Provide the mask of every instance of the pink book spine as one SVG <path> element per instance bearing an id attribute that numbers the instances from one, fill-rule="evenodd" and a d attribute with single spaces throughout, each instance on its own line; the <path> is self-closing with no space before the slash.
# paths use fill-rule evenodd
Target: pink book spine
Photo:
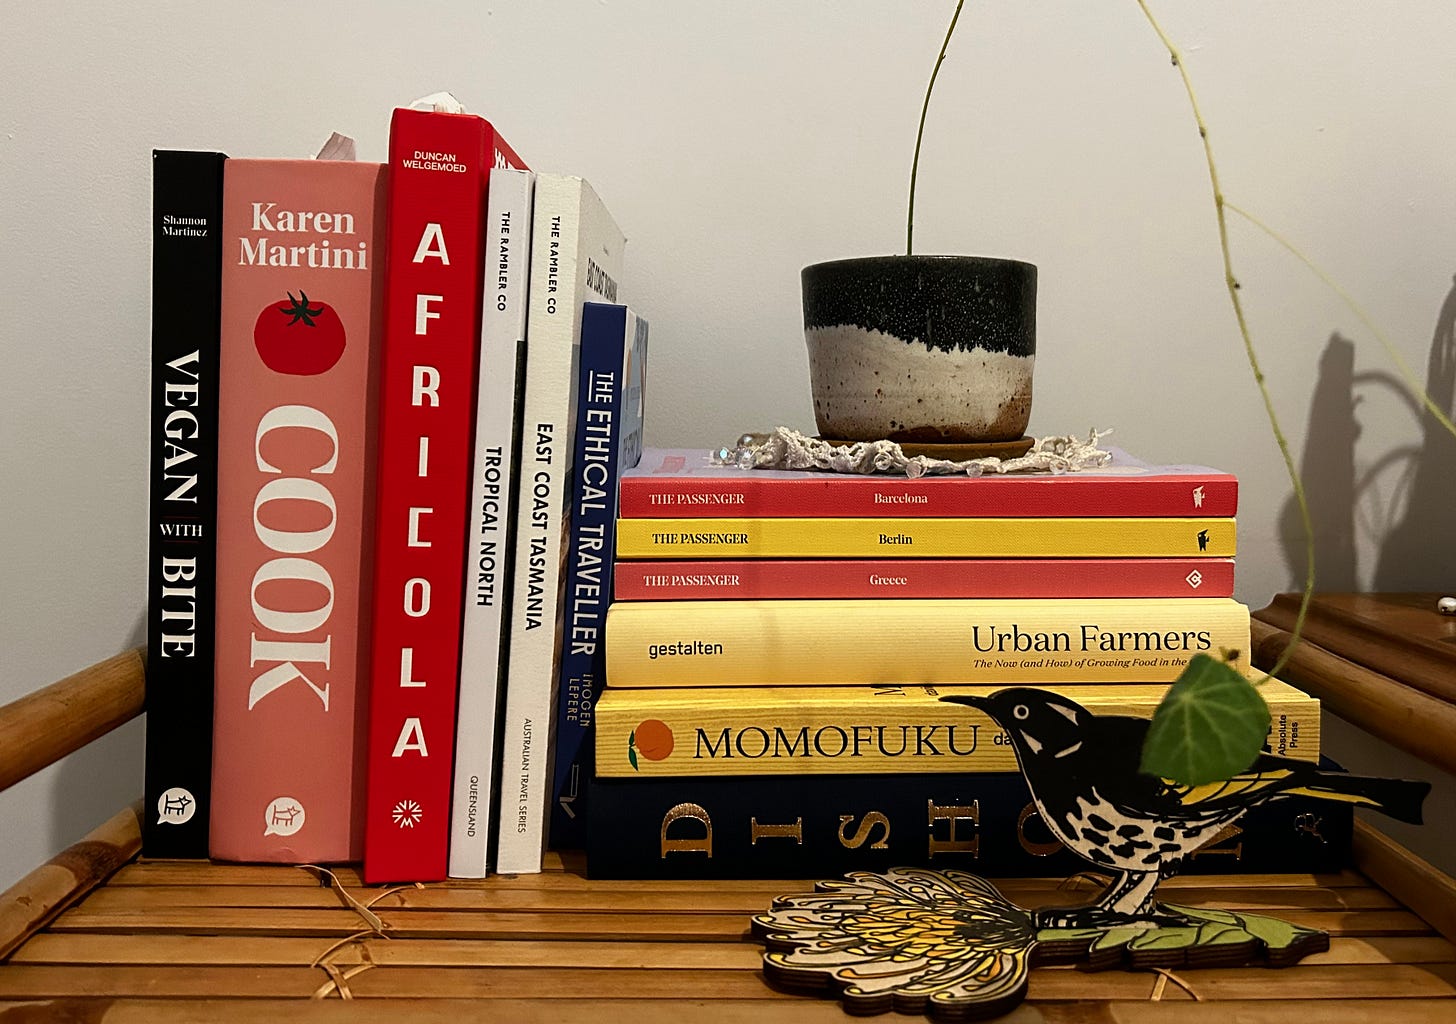
<path id="1" fill-rule="evenodd" d="M 375 455 L 372 403 L 379 352 L 384 171 L 381 164 L 310 160 L 236 160 L 227 167 L 224 186 L 214 744 L 210 853 L 218 859 L 293 863 L 354 860 L 362 853 L 363 752 Z"/>
<path id="2" fill-rule="evenodd" d="M 618 561 L 614 570 L 614 599 L 626 601 L 657 600 L 796 598 L 1013 598 L 1232 597 L 1234 577 L 1232 558 L 1147 558 L 1049 559 L 895 559 L 683 561 Z"/>

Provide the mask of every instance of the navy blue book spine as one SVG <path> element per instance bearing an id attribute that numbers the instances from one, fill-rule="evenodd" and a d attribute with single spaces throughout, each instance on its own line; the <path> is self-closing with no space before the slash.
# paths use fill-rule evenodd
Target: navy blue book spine
<path id="1" fill-rule="evenodd" d="M 592 720 L 597 693 L 605 680 L 604 621 L 611 600 L 620 472 L 637 465 L 641 457 L 647 321 L 620 304 L 584 303 L 579 370 L 571 510 L 553 748 L 552 792 L 550 801 L 549 844 L 554 849 L 581 848 L 586 842 L 587 780 L 593 775 Z"/>
<path id="2" fill-rule="evenodd" d="M 990 877 L 1058 877 L 1093 869 L 1059 843 L 1042 822 L 1020 773 L 887 774 L 594 779 L 589 787 L 591 812 L 587 849 L 587 875 L 601 879 L 791 879 L 831 877 L 850 871 L 882 871 L 894 867 L 954 868 Z M 1336 872 L 1348 864 L 1353 819 L 1351 805 L 1297 795 L 1258 806 L 1183 863 L 1181 874 Z"/>
<path id="3" fill-rule="evenodd" d="M 218 385 L 222 243 L 221 228 L 223 175 L 226 157 L 218 152 L 153 151 L 153 230 L 147 660 L 145 705 L 146 721 L 142 854 L 162 858 L 205 858 L 208 854 L 212 740 L 217 479 Z"/>

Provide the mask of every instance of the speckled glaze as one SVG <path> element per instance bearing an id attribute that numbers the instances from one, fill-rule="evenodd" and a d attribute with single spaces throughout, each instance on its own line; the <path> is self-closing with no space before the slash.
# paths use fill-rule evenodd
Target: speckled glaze
<path id="1" fill-rule="evenodd" d="M 1014 260 L 952 256 L 887 256 L 836 261 L 808 266 L 802 272 L 804 319 L 816 419 L 821 435 L 842 439 L 972 443 L 1014 439 L 1023 435 L 1029 418 L 1035 349 L 1036 266 Z"/>

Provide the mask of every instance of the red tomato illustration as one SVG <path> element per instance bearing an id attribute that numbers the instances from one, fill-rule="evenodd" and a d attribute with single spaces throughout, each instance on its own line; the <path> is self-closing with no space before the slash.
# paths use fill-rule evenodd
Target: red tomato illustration
<path id="1" fill-rule="evenodd" d="M 341 358 L 346 342 L 345 330 L 337 314 L 326 302 L 312 303 L 304 291 L 299 291 L 297 300 L 290 291 L 287 301 L 269 305 L 262 310 L 254 326 L 254 343 L 264 364 L 276 372 L 297 375 L 318 375 L 332 368 Z"/>

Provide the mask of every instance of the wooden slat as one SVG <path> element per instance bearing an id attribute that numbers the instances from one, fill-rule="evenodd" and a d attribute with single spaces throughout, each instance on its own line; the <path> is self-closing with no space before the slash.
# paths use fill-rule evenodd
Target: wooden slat
<path id="1" fill-rule="evenodd" d="M 344 981 L 354 998 L 471 999 L 517 998 L 524 992 L 550 993 L 558 1000 L 578 1002 L 623 998 L 640 999 L 680 998 L 686 990 L 709 999 L 777 999 L 777 995 L 756 973 L 704 968 L 688 976 L 680 972 L 647 969 L 509 968 L 447 968 L 393 967 L 368 969 Z M 0 999 L 60 998 L 64 996 L 234 998 L 286 997 L 307 999 L 323 987 L 332 994 L 329 974 L 312 967 L 93 967 L 81 973 L 64 967 L 0 966 Z M 1135 997 L 1146 992 L 1149 981 L 1144 977 L 1115 987 Z"/>
<path id="2" fill-rule="evenodd" d="M 223 1024 L 329 1024 L 342 1021 L 351 1024 L 458 1024 L 485 1018 L 517 1024 L 560 1024 L 565 1015 L 563 1005 L 542 994 L 490 1001 L 488 1007 L 475 1000 L 249 1000 L 144 999 L 120 1001 L 101 999 L 67 999 L 36 1003 L 0 1002 L 0 1020 L 7 1024 L 24 1024 L 60 1021 L 84 1021 L 88 1024 L 197 1024 L 202 1021 Z M 634 1024 L 682 1024 L 686 1021 L 711 1021 L 715 1024 L 844 1024 L 845 1015 L 836 1002 L 811 996 L 783 997 L 778 1000 L 727 1000 L 711 1002 L 689 996 L 668 1000 L 610 1000 L 584 1009 L 580 1000 L 565 1005 L 577 1015 L 590 1013 L 593 1019 L 630 1021 Z M 1027 1024 L 1044 1019 L 1029 1006 L 1001 1019 L 1004 1024 Z M 1273 1018 L 1259 1018 L 1250 1024 L 1276 1024 Z M 1351 1017 L 1333 1023 L 1345 1024 Z"/>
<path id="3" fill-rule="evenodd" d="M 367 962 L 383 966 L 451 967 L 644 968 L 693 971 L 708 968 L 758 971 L 764 949 L 759 943 L 590 942 L 562 942 L 416 939 L 405 941 L 370 938 L 334 948 L 327 960 L 342 967 Z M 12 965 L 49 966 L 71 970 L 84 965 L 125 966 L 310 966 L 335 943 L 328 939 L 287 937 L 58 934 L 38 934 L 10 959 Z M 1334 937 L 1329 951 L 1307 957 L 1305 965 L 1456 964 L 1456 947 L 1442 937 Z"/>
<path id="4" fill-rule="evenodd" d="M 1300 999 L 1316 1001 L 1350 999 L 1438 998 L 1456 999 L 1456 964 L 1436 964 L 1423 966 L 1379 965 L 1299 966 L 1281 969 L 1274 975 L 1266 968 L 1239 968 L 1179 969 L 1174 973 L 1202 1000 L 1255 1000 L 1263 998 Z M 1456 1000 L 1450 1010 L 1456 1017 Z M 1321 1011 L 1312 1009 L 1317 1018 Z"/>
<path id="5" fill-rule="evenodd" d="M 563 1005 L 543 998 L 495 999 L 484 1006 L 461 998 L 411 1002 L 404 999 L 325 999 L 304 1002 L 267 999 L 228 1002 L 221 999 L 138 999 L 117 1003 L 102 999 L 61 999 L 43 1004 L 0 1004 L 5 1021 L 85 1021 L 89 1024 L 194 1024 L 201 1020 L 226 1024 L 332 1024 L 339 1020 L 359 1024 L 457 1024 L 463 1020 L 478 1020 L 483 1011 L 512 1024 L 559 1024 L 563 1017 Z M 1021 1007 L 996 1020 L 1001 1024 L 1238 1024 L 1286 1024 L 1310 1012 L 1307 1002 L 1272 999 L 1262 1002 L 1184 1002 L 1049 1002 Z M 710 1004 L 699 999 L 608 999 L 589 1011 L 597 1020 L 631 1021 L 635 1024 L 681 1024 L 688 1020 L 710 1020 L 717 1024 L 843 1024 L 848 1019 L 836 1001 L 800 996 L 775 1003 L 750 999 L 726 999 Z M 1453 1003 L 1446 999 L 1352 999 L 1342 1002 L 1327 1001 L 1318 1006 L 1320 1024 L 1368 1024 L 1372 1021 L 1398 1021 L 1402 1024 L 1450 1024 Z"/>
<path id="6" fill-rule="evenodd" d="M 721 941 L 739 938 L 748 931 L 748 918 L 730 914 L 622 914 L 587 912 L 578 914 L 480 911 L 378 911 L 389 934 L 401 937 L 504 939 L 546 938 L 572 940 L 629 939 L 691 941 Z M 174 908 L 144 911 L 92 911 L 80 906 L 62 914 L 50 925 L 53 931 L 131 933 L 177 932 L 187 934 L 282 935 L 336 937 L 352 934 L 363 926 L 361 918 L 350 910 L 265 908 Z M 1346 935 L 1406 935 L 1427 933 L 1430 927 L 1417 916 L 1405 910 L 1331 911 L 1281 910 L 1278 916 L 1291 923 Z"/>
<path id="7" fill-rule="evenodd" d="M 726 913 L 750 915 L 767 910 L 778 893 L 772 889 L 756 892 L 706 890 L 697 892 L 636 892 L 625 888 L 577 892 L 539 889 L 463 888 L 435 884 L 374 896 L 368 888 L 350 892 L 377 911 L 396 909 L 479 909 L 552 912 L 610 911 L 625 913 Z M 91 912 L 203 907 L 231 908 L 274 907 L 293 909 L 337 908 L 342 904 L 335 890 L 314 886 L 108 886 L 91 894 L 82 905 Z M 1232 886 L 1184 890 L 1171 898 L 1186 905 L 1213 906 L 1231 910 L 1326 909 L 1395 909 L 1401 905 L 1378 888 L 1302 889 Z M 1062 892 L 1043 886 L 1001 885 L 1001 892 L 1014 902 L 1026 905 L 1073 904 L 1087 900 L 1089 893 Z"/>
<path id="8" fill-rule="evenodd" d="M 685 943 L 681 942 L 434 939 L 413 938 L 407 941 L 368 937 L 339 947 L 333 938 L 265 936 L 209 936 L 66 933 L 45 933 L 34 937 L 12 956 L 10 963 L 60 966 L 95 964 L 124 965 L 308 966 L 333 947 L 327 960 L 342 965 L 370 962 L 384 965 L 435 966 L 649 967 L 667 970 L 694 970 L 706 968 L 759 969 L 763 947 L 753 941 Z M 1382 962 L 1379 943 L 1422 941 L 1440 943 L 1445 940 L 1351 939 L 1356 943 L 1370 943 L 1352 954 L 1361 962 Z M 1444 958 L 1439 947 L 1410 947 L 1400 955 L 1411 958 L 1393 962 L 1439 962 Z"/>
<path id="9" fill-rule="evenodd" d="M 579 866 L 568 871 L 529 875 L 492 876 L 482 880 L 451 879 L 449 886 L 465 891 L 476 889 L 516 889 L 561 891 L 694 892 L 754 892 L 769 895 L 812 890 L 815 880 L 656 880 L 622 881 L 590 879 Z M 143 885 L 203 886 L 281 886 L 318 887 L 317 876 L 301 868 L 288 866 L 216 864 L 202 861 L 153 861 L 128 864 L 109 881 L 108 887 Z M 1357 872 L 1350 870 L 1320 874 L 1300 873 L 1231 875 L 1225 874 L 1175 876 L 1161 885 L 1164 892 L 1242 884 L 1264 888 L 1345 887 L 1369 887 L 1369 881 Z M 340 883 L 352 889 L 368 890 L 354 865 L 331 866 Z M 1063 879 L 997 879 L 995 884 L 1007 891 L 1019 885 L 1052 889 Z"/>
<path id="10" fill-rule="evenodd" d="M 108 887 L 165 885 L 270 886 L 321 887 L 316 875 L 295 866 L 214 863 L 202 861 L 168 860 L 149 861 L 143 860 L 124 865 L 108 882 Z M 351 868 L 343 883 L 351 885 L 362 884 L 357 872 Z"/>
<path id="11" fill-rule="evenodd" d="M 143 650 L 138 647 L 89 667 L 0 708 L 0 791 L 5 789 L 139 715 L 143 712 L 145 691 Z"/>
<path id="12" fill-rule="evenodd" d="M 1456 945 L 1441 937 L 1372 937 L 1368 938 L 1342 937 L 1332 938 L 1329 951 L 1306 957 L 1301 963 L 1307 965 L 1334 964 L 1399 964 L 1456 963 Z"/>
<path id="13" fill-rule="evenodd" d="M 1447 938 L 1456 941 L 1456 881 L 1422 859 L 1413 854 L 1367 823 L 1357 820 L 1353 847 L 1356 860 L 1363 871 Z"/>
<path id="14" fill-rule="evenodd" d="M 1326 1024 L 1450 1024 L 1453 1007 L 1451 1001 L 1443 999 L 1372 999 L 1326 1000 L 1313 1009 L 1308 1002 L 1281 998 L 1262 1002 L 1251 1001 L 1183 1002 L 1124 1002 L 1100 1005 L 1080 1003 L 1023 1007 L 1036 1015 L 1021 1018 L 1003 1017 L 1002 1024 L 1149 1024 L 1287 1024 L 1292 1021 L 1309 1020 Z M 1277 979 L 1270 979 L 1269 985 L 1277 988 Z"/>
<path id="15" fill-rule="evenodd" d="M 388 934 L 406 937 L 519 939 L 542 938 L 573 940 L 627 938 L 685 941 L 721 941 L 740 937 L 748 932 L 749 919 L 736 915 L 581 913 L 576 915 L 477 911 L 420 911 L 380 911 Z M 337 937 L 349 935 L 364 927 L 362 919 L 351 910 L 297 910 L 270 908 L 189 908 L 143 911 L 92 912 L 80 906 L 61 915 L 51 925 L 52 930 L 127 933 L 177 932 L 187 934 L 235 934 Z M 1390 917 L 1389 927 L 1410 931 L 1394 919 L 1414 918 L 1402 911 L 1359 912 L 1370 918 Z"/>
<path id="16" fill-rule="evenodd" d="M 818 879 L 644 880 L 607 880 L 590 878 L 582 871 L 568 871 L 557 875 L 494 876 L 484 880 L 451 880 L 449 884 L 456 887 L 523 888 L 549 888 L 554 891 L 571 890 L 607 891 L 614 888 L 637 892 L 660 891 L 746 891 L 776 893 L 780 892 L 811 891 Z M 1164 893 L 1230 885 L 1253 885 L 1269 888 L 1282 888 L 1368 886 L 1370 881 L 1355 871 L 1347 870 L 1332 873 L 1226 874 L 1178 875 L 1163 882 L 1159 890 Z M 998 888 L 1008 891 L 1019 886 L 1050 891 L 1067 880 L 1063 877 L 1051 878 L 991 878 Z M 1089 893 L 1097 888 L 1089 884 L 1084 887 Z"/>
<path id="17" fill-rule="evenodd" d="M 63 1020 L 102 1024 L 187 1024 L 204 1021 L 226 1024 L 312 1024 L 345 1021 L 357 1024 L 449 1024 L 485 1018 L 523 1024 L 558 1024 L 562 1019 L 589 1014 L 595 1019 L 643 1024 L 681 1024 L 686 1020 L 709 1020 L 719 1024 L 843 1024 L 847 1017 L 834 999 L 805 995 L 765 999 L 707 1001 L 690 997 L 663 1000 L 613 999 L 584 1007 L 581 1001 L 559 1001 L 543 997 L 514 997 L 488 1001 L 451 999 L 417 1001 L 405 999 L 238 1000 L 146 999 L 115 1001 L 102 998 L 63 999 L 38 1003 L 0 1002 L 0 1019 L 9 1024 Z M 1263 1001 L 1127 1001 L 1104 1003 L 1077 1001 L 1029 1003 L 996 1020 L 1003 1024 L 1230 1024 L 1288 1024 L 1315 1011 L 1307 1001 L 1280 998 Z M 1427 998 L 1326 1000 L 1317 1005 L 1319 1024 L 1451 1024 L 1452 1000 Z"/>
<path id="18" fill-rule="evenodd" d="M 687 990 L 704 999 L 780 999 L 756 972 L 704 969 L 691 974 L 648 969 L 506 968 L 374 967 L 352 975 L 343 984 L 353 998 L 470 999 L 511 999 L 526 991 L 538 991 L 563 1003 L 621 999 L 678 999 Z M 94 967 L 82 973 L 64 968 L 17 965 L 0 967 L 0 999 L 37 999 L 69 996 L 223 998 L 310 997 L 321 989 L 333 993 L 325 972 L 311 968 L 206 967 Z M 1279 971 L 1276 984 L 1265 967 L 1176 970 L 1181 986 L 1164 987 L 1164 1000 L 1218 1000 L 1303 999 L 1317 1001 L 1357 998 L 1456 998 L 1456 964 L 1413 967 L 1400 965 L 1291 967 Z M 1092 973 L 1062 969 L 1033 970 L 1027 999 L 1034 1001 L 1147 999 L 1157 983 L 1156 974 L 1115 970 Z"/>
<path id="19" fill-rule="evenodd" d="M 140 805 L 122 811 L 78 842 L 22 878 L 0 896 L 0 961 L 57 913 L 98 884 L 135 854 L 140 845 Z"/>
<path id="20" fill-rule="evenodd" d="M 142 859 L 125 867 L 110 881 L 109 885 L 283 885 L 316 886 L 321 883 L 313 870 L 291 865 L 247 864 L 175 859 Z M 499 876 L 478 880 L 454 880 L 449 884 L 462 886 L 513 885 L 518 881 L 526 887 L 555 885 L 563 871 L 570 871 L 585 879 L 585 855 L 579 851 L 549 851 L 543 859 L 543 871 L 539 874 Z M 327 865 L 342 884 L 352 887 L 364 886 L 358 867 L 352 864 Z M 1344 873 L 1352 879 L 1358 878 L 1352 873 Z"/>

